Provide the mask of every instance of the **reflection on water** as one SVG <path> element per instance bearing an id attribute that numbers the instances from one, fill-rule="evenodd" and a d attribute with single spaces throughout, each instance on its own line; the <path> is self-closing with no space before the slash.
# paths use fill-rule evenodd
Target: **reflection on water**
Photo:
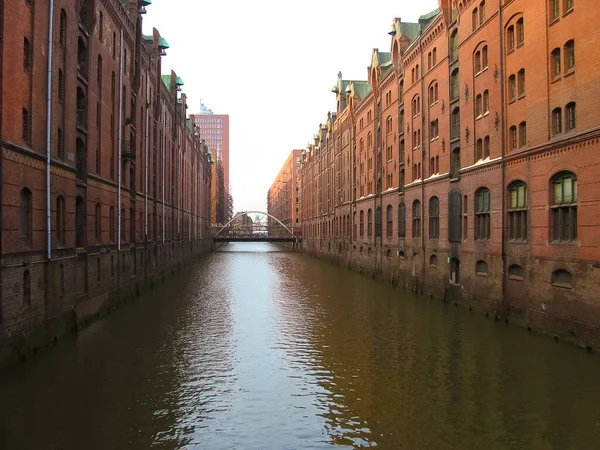
<path id="1" fill-rule="evenodd" d="M 502 325 L 460 309 L 406 293 L 390 286 L 266 244 L 229 244 L 152 292 L 37 357 L 0 375 L 0 449 L 260 449 L 341 448 L 374 447 L 386 449 L 600 449 L 600 357 L 512 327 Z"/>

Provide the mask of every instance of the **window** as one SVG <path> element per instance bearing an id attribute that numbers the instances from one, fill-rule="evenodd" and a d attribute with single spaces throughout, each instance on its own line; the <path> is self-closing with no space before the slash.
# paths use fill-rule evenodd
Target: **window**
<path id="1" fill-rule="evenodd" d="M 23 242 L 31 245 L 32 235 L 31 231 L 32 221 L 32 195 L 31 191 L 27 188 L 23 188 L 20 193 L 20 236 Z"/>
<path id="2" fill-rule="evenodd" d="M 561 108 L 555 108 L 552 112 L 552 135 L 556 135 L 561 133 L 562 131 L 562 112 Z"/>
<path id="3" fill-rule="evenodd" d="M 488 266 L 486 262 L 482 260 L 478 260 L 476 264 L 476 273 L 480 275 L 484 275 L 488 273 Z"/>
<path id="4" fill-rule="evenodd" d="M 551 282 L 553 286 L 562 288 L 571 289 L 572 287 L 572 277 L 571 273 L 566 270 L 562 269 L 558 269 L 552 273 Z"/>
<path id="5" fill-rule="evenodd" d="M 553 78 L 557 78 L 560 77 L 561 73 L 561 59 L 560 50 L 561 49 L 557 48 L 552 51 L 551 56 L 552 70 L 552 74 Z"/>
<path id="6" fill-rule="evenodd" d="M 101 242 L 101 207 L 100 203 L 97 203 L 95 207 L 95 234 L 96 242 L 99 243 Z"/>
<path id="7" fill-rule="evenodd" d="M 576 105 L 574 102 L 570 102 L 572 103 L 567 104 L 565 110 L 565 119 L 566 131 L 570 131 L 575 129 L 576 127 Z"/>
<path id="8" fill-rule="evenodd" d="M 386 209 L 386 237 L 391 238 L 393 235 L 393 209 L 391 205 L 388 205 Z"/>
<path id="9" fill-rule="evenodd" d="M 483 114 L 489 113 L 489 91 L 487 90 L 485 90 L 483 94 L 483 106 L 482 110 Z"/>
<path id="10" fill-rule="evenodd" d="M 451 76 L 451 101 L 458 100 L 459 96 L 459 69 L 455 68 L 452 73 Z"/>
<path id="11" fill-rule="evenodd" d="M 370 148 L 372 147 L 372 135 L 370 132 L 367 136 L 367 147 Z"/>
<path id="12" fill-rule="evenodd" d="M 551 236 L 553 241 L 574 241 L 577 237 L 577 185 L 576 176 L 570 172 L 561 172 L 554 177 L 551 181 L 552 192 L 551 213 Z"/>
<path id="13" fill-rule="evenodd" d="M 522 45 L 524 42 L 524 22 L 523 18 L 520 18 L 517 22 L 517 45 Z"/>
<path id="14" fill-rule="evenodd" d="M 59 245 L 64 246 L 65 244 L 65 201 L 63 195 L 58 195 L 56 202 L 56 235 L 57 241 Z"/>
<path id="15" fill-rule="evenodd" d="M 421 208 L 420 201 L 415 200 L 412 205 L 412 237 L 417 238 L 421 237 Z"/>
<path id="16" fill-rule="evenodd" d="M 481 61 L 482 70 L 487 68 L 488 66 L 488 47 L 486 46 L 484 46 L 481 53 L 482 60 Z"/>
<path id="17" fill-rule="evenodd" d="M 438 119 L 435 120 L 430 123 L 430 139 L 433 139 L 438 138 L 439 135 L 438 130 L 439 128 L 438 123 Z"/>
<path id="18" fill-rule="evenodd" d="M 59 158 L 64 159 L 64 136 L 62 131 L 61 128 L 58 128 L 57 135 L 57 153 Z"/>
<path id="19" fill-rule="evenodd" d="M 483 101 L 481 93 L 476 96 L 475 103 L 475 113 L 476 117 L 480 117 L 482 115 Z"/>
<path id="20" fill-rule="evenodd" d="M 438 197 L 432 197 L 429 202 L 429 239 L 439 239 L 439 201 Z"/>
<path id="21" fill-rule="evenodd" d="M 575 69 L 575 49 L 573 40 L 569 40 L 564 47 L 565 63 L 565 70 L 567 74 Z"/>
<path id="22" fill-rule="evenodd" d="M 512 25 L 508 27 L 507 32 L 507 48 L 509 52 L 513 50 L 515 46 L 515 34 L 514 25 L 513 27 Z"/>
<path id="23" fill-rule="evenodd" d="M 479 161 L 479 160 L 483 159 L 483 141 L 482 139 L 478 139 L 476 143 L 475 149 L 475 161 Z"/>
<path id="24" fill-rule="evenodd" d="M 451 120 L 451 140 L 458 139 L 460 136 L 460 111 L 458 107 L 452 111 Z"/>
<path id="25" fill-rule="evenodd" d="M 481 53 L 482 52 L 478 51 L 475 53 L 474 60 L 474 68 L 475 74 L 478 74 L 481 70 Z"/>
<path id="26" fill-rule="evenodd" d="M 525 183 L 519 181 L 515 181 L 509 187 L 509 202 L 508 215 L 509 237 L 514 240 L 523 240 L 527 239 L 527 187 Z"/>
<path id="27" fill-rule="evenodd" d="M 460 281 L 460 263 L 458 259 L 456 258 L 452 258 L 450 264 L 450 282 L 455 285 L 458 285 Z"/>
<path id="28" fill-rule="evenodd" d="M 103 39 L 103 14 L 100 10 L 98 18 L 98 38 L 101 43 Z"/>
<path id="29" fill-rule="evenodd" d="M 508 88 L 509 100 L 513 102 L 516 98 L 516 92 L 517 94 L 516 87 L 516 79 L 515 75 L 511 75 L 508 79 Z"/>
<path id="30" fill-rule="evenodd" d="M 387 134 L 391 134 L 392 132 L 392 120 L 391 116 L 389 116 L 386 121 L 386 132 Z"/>
<path id="31" fill-rule="evenodd" d="M 29 144 L 30 142 L 31 131 L 30 126 L 30 115 L 27 109 L 23 108 L 22 109 L 22 137 L 25 142 Z"/>
<path id="32" fill-rule="evenodd" d="M 549 0 L 550 2 L 550 20 L 553 21 L 558 19 L 560 14 L 559 7 L 559 0 Z"/>
<path id="33" fill-rule="evenodd" d="M 115 207 L 111 206 L 109 212 L 109 238 L 111 242 L 115 242 L 115 219 L 114 208 Z"/>
<path id="34" fill-rule="evenodd" d="M 516 126 L 511 126 L 509 132 L 509 134 L 511 149 L 516 149 L 517 147 L 517 131 Z"/>
<path id="35" fill-rule="evenodd" d="M 368 237 L 372 237 L 373 233 L 373 214 L 372 209 L 369 208 L 367 214 L 367 235 Z"/>
<path id="36" fill-rule="evenodd" d="M 454 30 L 454 31 L 451 36 L 450 41 L 450 58 L 451 62 L 456 61 L 458 58 L 458 30 Z"/>
<path id="37" fill-rule="evenodd" d="M 25 37 L 24 39 L 23 54 L 23 67 L 24 71 L 29 72 L 31 68 L 32 64 L 32 48 L 29 40 Z"/>
<path id="38" fill-rule="evenodd" d="M 467 240 L 468 234 L 468 199 L 467 195 L 464 195 L 462 203 L 462 218 L 463 220 L 462 225 L 463 239 Z"/>
<path id="39" fill-rule="evenodd" d="M 572 10 L 574 6 L 574 0 L 565 0 L 564 3 L 564 12 L 566 13 Z"/>
<path id="40" fill-rule="evenodd" d="M 432 54 L 430 51 L 428 54 L 428 70 L 431 70 L 432 66 Z"/>
<path id="41" fill-rule="evenodd" d="M 64 9 L 61 9 L 60 16 L 59 40 L 61 48 L 62 47 L 64 47 L 66 40 L 67 17 L 66 13 Z"/>
<path id="42" fill-rule="evenodd" d="M 519 98 L 523 97 L 525 94 L 525 69 L 520 69 L 518 73 L 518 94 Z"/>
<path id="43" fill-rule="evenodd" d="M 490 156 L 490 140 L 489 136 L 487 136 L 484 138 L 483 145 L 483 158 L 489 158 Z"/>
<path id="44" fill-rule="evenodd" d="M 415 70 L 416 78 L 417 80 L 420 79 L 420 75 L 419 64 L 417 64 Z"/>
<path id="45" fill-rule="evenodd" d="M 435 47 L 432 52 L 433 64 L 434 67 L 437 63 L 437 50 Z"/>
<path id="46" fill-rule="evenodd" d="M 460 173 L 460 148 L 457 147 L 453 149 L 451 158 L 450 171 L 450 177 L 454 179 L 459 177 Z"/>
<path id="47" fill-rule="evenodd" d="M 399 204 L 398 211 L 398 237 L 404 238 L 406 235 L 406 210 L 405 205 L 403 202 Z"/>
<path id="48" fill-rule="evenodd" d="M 477 29 L 478 25 L 478 21 L 479 17 L 478 10 L 477 8 L 474 8 L 472 12 L 472 30 L 474 31 Z"/>
<path id="49" fill-rule="evenodd" d="M 509 266 L 508 271 L 508 278 L 510 279 L 519 280 L 523 280 L 524 276 L 524 270 L 520 265 L 514 264 Z"/>
<path id="50" fill-rule="evenodd" d="M 479 6 L 480 21 L 479 19 L 480 25 L 481 23 L 482 25 L 486 18 L 485 7 L 485 1 L 482 1 Z"/>
<path id="51" fill-rule="evenodd" d="M 476 199 L 475 206 L 475 239 L 484 240 L 488 240 L 490 237 L 490 191 L 486 188 L 480 188 L 475 195 Z"/>
<path id="52" fill-rule="evenodd" d="M 60 104 L 64 104 L 65 91 L 65 82 L 64 75 L 62 69 L 59 69 L 58 74 L 58 96 L 59 102 Z"/>
<path id="53" fill-rule="evenodd" d="M 360 236 L 361 238 L 364 237 L 364 210 L 361 210 L 360 213 Z"/>
<path id="54" fill-rule="evenodd" d="M 114 60 L 116 58 L 116 54 L 117 42 L 116 34 L 113 30 L 112 50 L 112 55 Z"/>
<path id="55" fill-rule="evenodd" d="M 85 204 L 82 196 L 78 195 L 76 198 L 76 247 L 80 248 L 85 247 L 86 237 L 86 226 L 85 228 L 86 211 Z"/>
<path id="56" fill-rule="evenodd" d="M 519 141 L 520 147 L 523 147 L 527 145 L 526 123 L 526 122 L 522 121 L 519 125 Z"/>
<path id="57" fill-rule="evenodd" d="M 378 206 L 376 209 L 375 216 L 375 237 L 381 237 L 382 235 L 382 211 L 381 207 Z"/>

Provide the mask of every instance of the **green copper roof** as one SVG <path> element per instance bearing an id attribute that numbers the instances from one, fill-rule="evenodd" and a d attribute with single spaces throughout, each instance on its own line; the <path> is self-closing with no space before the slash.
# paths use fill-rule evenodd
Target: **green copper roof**
<path id="1" fill-rule="evenodd" d="M 171 87 L 171 76 L 169 75 L 162 75 L 161 78 L 163 82 L 169 91 L 170 91 Z"/>
<path id="2" fill-rule="evenodd" d="M 149 35 L 146 35 L 142 34 L 142 39 L 148 41 L 153 41 L 153 36 Z"/>
<path id="3" fill-rule="evenodd" d="M 354 90 L 355 94 L 359 96 L 362 99 L 366 98 L 372 90 L 371 86 L 370 85 L 367 81 L 355 81 L 353 82 Z"/>
<path id="4" fill-rule="evenodd" d="M 184 84 L 184 83 L 181 77 L 177 76 L 176 80 L 176 84 L 179 86 L 183 86 Z"/>
<path id="5" fill-rule="evenodd" d="M 417 23 L 406 23 L 404 22 L 400 24 L 400 29 L 401 35 L 406 37 L 407 38 L 411 41 L 412 41 L 418 36 L 420 29 L 420 25 Z"/>
<path id="6" fill-rule="evenodd" d="M 428 21 L 434 18 L 438 15 L 440 11 L 439 9 L 436 9 L 427 14 L 420 16 L 419 21 Z"/>
<path id="7" fill-rule="evenodd" d="M 158 44 L 159 48 L 168 49 L 169 47 L 169 46 L 165 38 L 161 37 L 160 36 Z"/>
<path id="8" fill-rule="evenodd" d="M 384 65 L 386 63 L 391 61 L 392 57 L 392 56 L 390 52 L 379 52 L 378 50 L 377 55 L 377 57 L 380 65 Z"/>

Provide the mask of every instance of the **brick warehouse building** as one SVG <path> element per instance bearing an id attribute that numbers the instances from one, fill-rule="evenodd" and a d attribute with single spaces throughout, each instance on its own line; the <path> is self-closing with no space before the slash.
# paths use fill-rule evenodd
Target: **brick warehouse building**
<path id="1" fill-rule="evenodd" d="M 119 299 L 135 294 L 163 276 L 169 268 L 209 248 L 211 161 L 208 149 L 186 114 L 186 96 L 177 94 L 184 82 L 174 73 L 161 76 L 161 59 L 169 45 L 155 29 L 152 36 L 142 35 L 142 15 L 150 1 L 124 0 L 54 0 L 50 23 L 50 2 L 19 1 L 1 2 L 1 103 L 2 175 L 0 303 L 0 361 L 37 348 L 65 331 L 112 307 Z"/>
<path id="2" fill-rule="evenodd" d="M 389 53 L 373 50 L 367 81 L 338 80 L 334 89 L 338 108 L 320 127 L 303 155 L 300 179 L 300 218 L 305 251 L 369 272 L 374 272 L 411 287 L 546 330 L 589 345 L 600 344 L 600 250 L 600 182 L 595 174 L 600 163 L 600 121 L 594 101 L 600 97 L 600 54 L 594 50 L 600 35 L 595 24 L 600 12 L 591 0 L 486 0 L 455 2 L 441 0 L 438 9 L 411 24 L 394 19 Z"/>
<path id="3" fill-rule="evenodd" d="M 267 193 L 267 211 L 270 215 L 275 217 L 287 227 L 295 227 L 299 227 L 299 219 L 298 174 L 301 163 L 303 150 L 292 150 L 285 161 Z M 269 216 L 268 221 L 268 227 L 276 227 L 281 226 Z M 288 233 L 284 230 L 277 230 L 276 233 L 284 235 Z M 297 228 L 293 231 L 299 231 L 299 228 Z M 273 234 L 274 230 L 269 232 Z"/>

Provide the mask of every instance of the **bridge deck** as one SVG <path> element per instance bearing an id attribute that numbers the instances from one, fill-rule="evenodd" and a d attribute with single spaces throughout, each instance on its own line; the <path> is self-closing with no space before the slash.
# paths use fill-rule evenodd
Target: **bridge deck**
<path id="1" fill-rule="evenodd" d="M 213 242 L 292 242 L 292 243 L 296 241 L 296 238 L 292 236 L 285 237 L 263 236 L 249 236 L 245 237 L 221 236 L 217 236 L 213 237 Z"/>

